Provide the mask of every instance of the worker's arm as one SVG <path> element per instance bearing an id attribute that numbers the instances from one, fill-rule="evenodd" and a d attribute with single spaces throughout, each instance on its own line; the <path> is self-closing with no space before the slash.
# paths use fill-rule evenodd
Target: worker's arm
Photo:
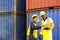
<path id="1" fill-rule="evenodd" d="M 48 23 L 49 28 L 53 29 L 54 27 L 54 23 L 52 19 L 53 18 L 49 18 L 49 25 Z"/>
<path id="2" fill-rule="evenodd" d="M 54 24 L 53 23 L 49 23 L 41 26 L 46 30 L 53 29 L 54 28 Z"/>
<path id="3" fill-rule="evenodd" d="M 53 29 L 54 27 L 54 23 L 50 23 L 49 25 L 48 23 L 49 28 Z"/>
<path id="4" fill-rule="evenodd" d="M 30 25 L 32 29 L 40 29 L 42 27 L 40 26 L 35 26 L 32 22 L 31 25 Z"/>
<path id="5" fill-rule="evenodd" d="M 52 19 L 50 17 L 48 20 L 48 23 L 47 23 L 41 26 L 45 27 L 43 28 L 47 27 L 51 29 L 55 28 L 54 27 L 54 24 Z"/>

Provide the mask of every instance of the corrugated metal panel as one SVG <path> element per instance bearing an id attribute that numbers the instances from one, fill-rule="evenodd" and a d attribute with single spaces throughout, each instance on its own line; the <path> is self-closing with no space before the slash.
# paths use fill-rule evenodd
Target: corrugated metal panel
<path id="1" fill-rule="evenodd" d="M 25 12 L 26 8 L 25 10 L 26 6 L 25 2 L 26 4 L 25 0 L 17 0 L 17 11 L 21 12 Z"/>
<path id="2" fill-rule="evenodd" d="M 53 19 L 55 26 L 53 30 L 53 40 L 60 40 L 60 9 L 53 9 L 51 10 L 44 10 L 46 13 L 47 17 L 51 17 Z M 28 26 L 32 20 L 31 18 L 33 14 L 38 14 L 36 15 L 40 16 L 40 12 L 38 11 L 34 12 L 30 12 L 30 14 L 28 14 Z M 38 21 L 37 25 L 41 25 L 39 24 L 40 22 L 39 23 Z M 39 18 L 40 21 L 41 21 L 42 18 Z"/>
<path id="3" fill-rule="evenodd" d="M 60 31 L 60 8 L 58 11 L 58 15 L 59 17 L 57 18 L 58 20 L 58 25 L 57 23 L 58 27 L 58 40 L 60 40 L 60 33 L 59 29 Z"/>
<path id="4" fill-rule="evenodd" d="M 26 26 L 26 17 L 25 16 L 17 15 L 17 26 L 16 30 L 17 34 L 16 32 L 17 38 L 16 40 L 25 40 L 26 38 L 26 34 L 25 36 L 26 32 L 26 28 L 25 30 Z"/>
<path id="5" fill-rule="evenodd" d="M 0 16 L 0 40 L 13 40 L 14 38 L 14 26 L 13 19 L 13 15 L 3 15 L 4 13 L 1 15 Z"/>
<path id="6" fill-rule="evenodd" d="M 56 6 L 60 6 L 60 0 L 26 0 L 27 4 L 26 2 L 26 10 L 37 8 L 49 7 Z"/>
<path id="7" fill-rule="evenodd" d="M 0 0 L 0 12 L 4 12 L 13 11 L 14 9 L 13 10 L 14 6 L 14 0 Z"/>

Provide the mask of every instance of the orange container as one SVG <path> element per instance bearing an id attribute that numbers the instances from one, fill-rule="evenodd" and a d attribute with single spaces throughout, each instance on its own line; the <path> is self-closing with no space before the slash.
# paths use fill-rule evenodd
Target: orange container
<path id="1" fill-rule="evenodd" d="M 49 7 L 60 6 L 60 0 L 26 0 L 26 10 L 34 9 L 38 8 Z"/>

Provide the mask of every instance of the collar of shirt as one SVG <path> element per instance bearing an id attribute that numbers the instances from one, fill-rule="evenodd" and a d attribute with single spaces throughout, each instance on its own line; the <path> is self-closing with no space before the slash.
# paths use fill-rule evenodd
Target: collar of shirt
<path id="1" fill-rule="evenodd" d="M 46 16 L 46 19 L 42 19 L 45 21 L 47 18 Z"/>

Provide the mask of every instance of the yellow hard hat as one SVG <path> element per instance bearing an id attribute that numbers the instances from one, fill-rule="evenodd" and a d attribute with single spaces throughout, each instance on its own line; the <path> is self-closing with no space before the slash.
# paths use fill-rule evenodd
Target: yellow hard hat
<path id="1" fill-rule="evenodd" d="M 38 17 L 38 15 L 36 14 L 34 14 L 33 13 L 32 18 L 36 16 Z"/>
<path id="2" fill-rule="evenodd" d="M 46 12 L 42 11 L 40 12 L 40 16 L 45 15 L 45 13 Z"/>

